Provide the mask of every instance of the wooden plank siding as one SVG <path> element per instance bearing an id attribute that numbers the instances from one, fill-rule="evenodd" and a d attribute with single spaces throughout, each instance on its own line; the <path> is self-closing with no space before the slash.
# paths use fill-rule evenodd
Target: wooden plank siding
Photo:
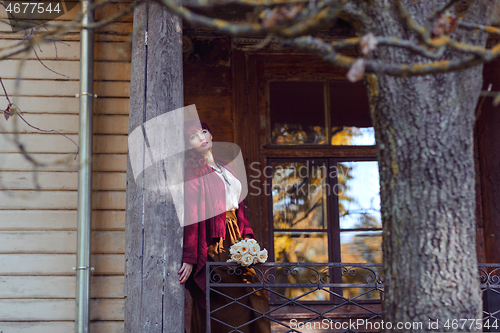
<path id="1" fill-rule="evenodd" d="M 65 333 L 74 331 L 76 281 L 75 277 L 77 212 L 78 160 L 73 160 L 78 149 L 71 141 L 56 133 L 43 133 L 18 119 L 5 121 L 2 116 L 0 120 L 0 249 L 0 331 L 11 333 Z M 94 100 L 93 181 L 91 264 L 95 269 L 91 277 L 91 333 L 120 333 L 124 331 L 125 193 L 126 181 L 128 117 L 130 79 L 130 34 L 132 30 L 132 13 L 109 25 L 97 29 L 95 40 L 94 88 L 98 98 Z M 23 113 L 24 119 L 36 128 L 47 130 L 57 130 L 77 142 L 79 129 L 79 100 L 74 96 L 79 92 L 80 36 L 78 30 L 72 30 L 62 38 L 63 43 L 46 43 L 24 54 L 18 54 L 0 63 L 0 74 L 10 97 Z M 9 140 L 13 132 L 20 132 L 19 139 L 34 158 L 47 165 L 35 171 L 32 164 L 23 157 Z M 4 24 L 0 28 L 0 56 L 5 54 L 5 47 L 16 45 L 23 39 L 23 33 L 10 33 Z M 117 1 L 99 8 L 95 15 L 96 19 L 102 19 L 129 5 L 130 1 Z M 79 3 L 74 9 L 57 20 L 63 22 L 71 20 L 79 10 Z M 2 90 L 0 96 L 0 109 L 8 104 Z M 16 91 L 15 82 L 20 65 L 20 86 Z M 35 180 L 41 190 L 36 191 Z"/>

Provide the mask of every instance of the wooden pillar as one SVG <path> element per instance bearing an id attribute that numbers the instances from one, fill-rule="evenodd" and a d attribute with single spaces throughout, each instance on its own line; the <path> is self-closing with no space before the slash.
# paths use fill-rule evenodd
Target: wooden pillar
<path id="1" fill-rule="evenodd" d="M 178 171 L 160 165 L 159 172 L 148 172 L 146 176 L 135 179 L 131 167 L 131 158 L 129 149 L 127 173 L 126 240 L 125 289 L 125 333 L 172 332 L 184 332 L 184 287 L 179 282 L 177 273 L 181 265 L 182 243 L 182 231 L 169 190 L 153 186 L 164 182 L 165 177 L 180 177 Z M 183 106 L 182 28 L 180 19 L 174 16 L 154 2 L 140 4 L 134 11 L 134 34 L 132 46 L 132 57 L 129 126 L 129 133 L 149 120 Z M 148 153 L 148 142 L 146 138 L 143 149 L 142 160 Z M 156 133 L 147 133 L 148 136 Z"/>

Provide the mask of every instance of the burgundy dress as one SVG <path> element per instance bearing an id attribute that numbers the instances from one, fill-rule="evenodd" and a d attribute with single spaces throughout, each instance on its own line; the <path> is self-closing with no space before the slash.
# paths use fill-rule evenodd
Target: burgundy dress
<path id="1" fill-rule="evenodd" d="M 236 211 L 228 211 L 196 223 L 189 223 L 195 221 L 199 221 L 200 211 L 205 212 L 208 205 L 219 205 L 218 209 L 225 210 L 225 191 L 224 182 L 211 169 L 207 168 L 207 172 L 211 172 L 213 177 L 199 177 L 191 170 L 186 170 L 186 181 L 185 190 L 185 196 L 188 203 L 197 203 L 196 205 L 186 204 L 185 218 L 187 224 L 184 229 L 184 239 L 183 262 L 194 264 L 192 273 L 186 282 L 186 287 L 194 300 L 191 317 L 191 333 L 206 333 L 206 261 L 223 262 L 227 261 L 230 246 L 247 235 L 254 236 L 242 202 L 240 202 Z M 259 314 L 239 304 L 232 304 L 218 311 L 213 312 L 211 324 L 211 331 L 215 333 L 231 332 L 233 329 L 223 323 L 227 324 L 233 327 L 241 325 L 256 318 Z M 269 311 L 268 297 L 261 290 L 237 301 L 261 312 Z M 253 269 L 243 268 L 243 273 L 239 275 L 228 275 L 227 269 L 221 268 L 216 271 L 222 278 L 224 282 L 233 283 L 250 282 L 255 273 Z M 254 333 L 270 333 L 270 323 L 268 319 L 260 319 L 248 325 L 243 326 L 239 330 L 243 332 Z M 254 288 L 233 288 L 226 287 L 216 289 L 233 298 L 237 298 L 252 292 Z M 211 312 L 231 302 L 228 298 L 212 291 L 210 298 Z M 221 164 L 225 164 L 223 160 L 214 159 Z M 227 165 L 226 170 L 232 171 Z"/>

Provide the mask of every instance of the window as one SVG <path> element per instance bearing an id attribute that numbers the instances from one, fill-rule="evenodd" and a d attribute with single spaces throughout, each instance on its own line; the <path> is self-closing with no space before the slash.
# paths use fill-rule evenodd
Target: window
<path id="1" fill-rule="evenodd" d="M 345 81 L 331 80 L 321 81 L 269 81 L 269 97 L 271 132 L 270 142 L 274 145 L 291 145 L 302 144 L 325 145 L 344 145 L 363 146 L 375 144 L 374 133 L 370 118 L 368 101 L 366 95 L 366 89 L 363 83 L 349 83 Z"/>
<path id="2" fill-rule="evenodd" d="M 363 83 L 353 83 L 326 78 L 313 81 L 283 80 L 268 80 L 268 148 L 266 161 L 269 171 L 267 175 L 267 200 L 271 257 L 277 262 L 320 262 L 371 263 L 382 263 L 382 240 L 378 172 L 378 166 L 374 156 L 366 156 L 364 148 L 375 144 L 374 132 L 371 124 L 366 89 Z M 318 301 L 335 301 L 332 295 L 323 291 L 314 291 L 301 300 Z M 343 277 L 340 271 L 331 273 L 338 282 L 349 283 L 363 282 L 365 277 L 361 274 Z M 298 275 L 288 277 L 289 281 L 307 283 L 309 276 L 308 271 L 299 269 Z M 346 298 L 364 292 L 345 287 L 341 292 Z M 284 292 L 288 298 L 304 293 L 304 288 Z M 378 294 L 372 292 L 361 297 L 367 299 L 379 298 Z"/>

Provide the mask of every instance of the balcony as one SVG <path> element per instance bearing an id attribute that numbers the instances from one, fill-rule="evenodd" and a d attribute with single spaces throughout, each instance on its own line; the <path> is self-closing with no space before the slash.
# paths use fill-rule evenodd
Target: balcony
<path id="1" fill-rule="evenodd" d="M 240 266 L 234 263 L 216 262 L 207 262 L 207 294 L 216 293 L 227 300 L 226 304 L 213 309 L 207 296 L 207 332 L 210 332 L 211 323 L 216 321 L 231 328 L 231 332 L 240 332 L 247 325 L 263 317 L 270 319 L 273 333 L 298 332 L 318 333 L 335 332 L 379 332 L 382 328 L 382 308 L 384 296 L 384 272 L 382 264 L 340 263 L 277 263 L 271 262 L 251 266 L 256 271 L 250 283 L 225 283 L 219 274 L 220 270 L 227 270 L 228 275 L 241 275 L 243 271 Z M 478 275 L 483 295 L 483 324 L 489 326 L 497 324 L 498 328 L 491 327 L 491 332 L 500 332 L 500 264 L 478 264 Z M 236 327 L 224 323 L 211 315 L 232 306 L 240 306 L 251 309 L 257 314 L 257 318 Z M 270 310 L 266 312 L 259 312 L 243 302 L 249 295 L 262 290 L 266 293 L 270 301 Z M 229 296 L 231 288 L 244 288 L 253 286 L 253 291 L 243 292 L 236 298 Z M 419 323 L 413 323 L 411 329 L 419 330 Z"/>

